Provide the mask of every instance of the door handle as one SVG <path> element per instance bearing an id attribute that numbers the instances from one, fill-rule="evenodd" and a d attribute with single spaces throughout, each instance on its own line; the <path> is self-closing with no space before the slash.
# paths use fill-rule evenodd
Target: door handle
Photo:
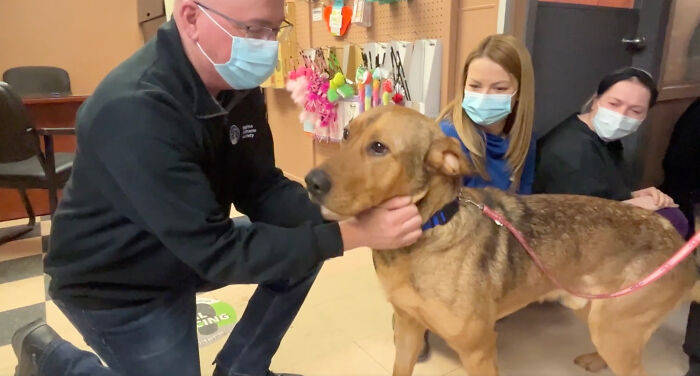
<path id="1" fill-rule="evenodd" d="M 637 50 L 641 50 L 645 48 L 646 46 L 646 38 L 644 37 L 637 37 L 632 39 L 628 38 L 624 38 L 620 41 L 628 48 L 629 48 Z"/>

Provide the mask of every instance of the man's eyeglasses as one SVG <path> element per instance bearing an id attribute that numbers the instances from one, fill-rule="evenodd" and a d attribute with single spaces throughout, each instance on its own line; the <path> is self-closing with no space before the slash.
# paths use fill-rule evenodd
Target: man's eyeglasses
<path id="1" fill-rule="evenodd" d="M 245 37 L 254 39 L 273 40 L 280 38 L 288 32 L 293 26 L 286 18 L 279 27 L 273 28 L 261 26 L 250 26 L 225 15 L 218 11 L 196 1 L 194 3 L 202 8 L 215 14 L 223 18 L 239 29 L 245 30 Z"/>

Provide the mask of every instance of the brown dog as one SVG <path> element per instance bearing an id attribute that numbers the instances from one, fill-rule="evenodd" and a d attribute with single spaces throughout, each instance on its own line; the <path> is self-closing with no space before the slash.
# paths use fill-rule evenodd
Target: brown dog
<path id="1" fill-rule="evenodd" d="M 495 321 L 533 302 L 555 299 L 575 310 L 588 324 L 592 340 L 598 352 L 581 356 L 575 362 L 591 370 L 609 366 L 616 375 L 644 375 L 642 352 L 649 338 L 668 313 L 682 302 L 700 297 L 696 264 L 688 259 L 653 284 L 620 298 L 588 301 L 556 289 L 542 274 L 518 242 L 508 231 L 483 215 L 476 206 L 462 205 L 449 222 L 426 231 L 417 243 L 404 249 L 372 252 L 375 269 L 396 315 L 395 337 L 396 353 L 393 375 L 411 375 L 427 329 L 441 336 L 458 354 L 469 375 L 480 376 L 497 375 Z M 669 258 L 684 243 L 671 224 L 657 214 L 622 203 L 590 197 L 566 195 L 515 196 L 495 189 L 461 189 L 461 177 L 474 171 L 455 140 L 444 136 L 434 122 L 414 111 L 396 106 L 386 106 L 366 112 L 351 123 L 348 138 L 341 151 L 309 174 L 307 180 L 312 197 L 327 209 L 342 216 L 352 216 L 395 196 L 413 195 L 424 220 L 454 200 L 460 192 L 473 201 L 485 204 L 502 214 L 523 233 L 546 266 L 561 283 L 573 290 L 590 293 L 612 292 L 640 280 Z"/>

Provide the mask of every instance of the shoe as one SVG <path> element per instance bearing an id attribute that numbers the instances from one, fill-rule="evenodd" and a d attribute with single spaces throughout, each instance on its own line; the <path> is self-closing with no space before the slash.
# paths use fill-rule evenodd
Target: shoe
<path id="1" fill-rule="evenodd" d="M 269 370 L 268 370 L 265 376 L 304 376 L 299 374 L 285 373 L 275 373 Z M 226 376 L 226 372 L 224 372 L 217 364 L 214 371 L 213 376 Z"/>
<path id="2" fill-rule="evenodd" d="M 11 343 L 18 360 L 18 364 L 15 370 L 15 376 L 38 376 L 38 361 L 41 356 L 48 345 L 55 340 L 60 340 L 61 338 L 57 333 L 42 320 L 38 319 L 18 329 L 13 335 Z"/>

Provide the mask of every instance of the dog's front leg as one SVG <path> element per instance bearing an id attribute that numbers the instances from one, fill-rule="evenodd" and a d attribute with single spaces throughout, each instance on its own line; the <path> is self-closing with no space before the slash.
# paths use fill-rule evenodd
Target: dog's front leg
<path id="1" fill-rule="evenodd" d="M 464 330 L 457 336 L 443 337 L 448 343 L 458 354 L 464 368 L 470 376 L 498 376 L 497 363 L 497 359 L 496 334 L 493 323 L 487 323 L 481 318 L 471 316 L 467 320 Z"/>
<path id="2" fill-rule="evenodd" d="M 396 354 L 393 372 L 393 376 L 411 376 L 420 351 L 423 345 L 423 338 L 426 328 L 417 321 L 405 313 L 397 309 L 395 315 L 394 339 L 396 350 Z"/>

